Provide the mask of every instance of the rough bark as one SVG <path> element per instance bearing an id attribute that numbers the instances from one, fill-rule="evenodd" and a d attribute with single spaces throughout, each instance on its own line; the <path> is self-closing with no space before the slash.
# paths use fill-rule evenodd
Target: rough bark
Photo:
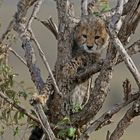
<path id="1" fill-rule="evenodd" d="M 9 26 L 6 31 L 2 36 L 0 41 L 1 45 L 6 37 L 7 33 L 14 29 L 18 33 L 20 38 L 22 42 L 22 47 L 25 53 L 25 58 L 26 62 L 23 63 L 27 65 L 30 73 L 31 78 L 35 85 L 38 91 L 38 94 L 46 98 L 45 101 L 47 101 L 47 108 L 44 112 L 40 103 L 40 96 L 31 101 L 34 107 L 38 120 L 30 115 L 26 110 L 22 110 L 26 115 L 39 122 L 45 132 L 46 136 L 49 140 L 56 139 L 57 133 L 62 128 L 57 128 L 57 130 L 54 130 L 55 125 L 66 117 L 68 117 L 70 121 L 70 124 L 63 124 L 65 125 L 63 129 L 73 127 L 77 129 L 76 134 L 76 139 L 86 140 L 92 132 L 97 130 L 103 126 L 110 123 L 110 118 L 115 114 L 122 108 L 130 103 L 134 102 L 133 106 L 127 111 L 125 116 L 120 121 L 111 136 L 110 136 L 108 132 L 107 139 L 110 140 L 117 140 L 122 136 L 123 132 L 128 126 L 132 118 L 139 115 L 139 91 L 134 95 L 130 96 L 130 90 L 128 86 L 125 86 L 125 98 L 124 102 L 114 107 L 108 112 L 103 114 L 100 118 L 96 120 L 90 125 L 86 128 L 81 136 L 78 136 L 78 130 L 89 123 L 92 120 L 102 107 L 105 100 L 110 90 L 110 85 L 113 74 L 113 71 L 116 65 L 123 61 L 129 69 L 137 83 L 137 84 L 140 89 L 140 76 L 138 71 L 130 57 L 130 56 L 140 51 L 140 40 L 137 41 L 125 50 L 124 47 L 127 42 L 130 35 L 135 32 L 137 26 L 140 20 L 140 0 L 129 0 L 126 4 L 123 0 L 119 1 L 117 6 L 115 10 L 110 12 L 108 19 L 110 36 L 110 43 L 105 58 L 95 63 L 95 62 L 89 65 L 88 62 L 87 56 L 82 58 L 81 65 L 75 68 L 75 70 L 71 76 L 65 75 L 64 71 L 68 63 L 74 59 L 78 61 L 78 57 L 74 58 L 72 54 L 73 37 L 74 27 L 79 19 L 74 17 L 74 8 L 72 3 L 68 0 L 55 0 L 58 16 L 58 31 L 56 31 L 57 27 L 53 30 L 51 25 L 47 23 L 47 27 L 53 32 L 55 29 L 55 36 L 58 42 L 57 45 L 57 59 L 52 73 L 50 69 L 44 54 L 42 51 L 40 46 L 35 37 L 31 28 L 31 24 L 34 18 L 39 10 L 42 0 L 20 0 L 17 5 L 17 10 L 12 21 L 10 22 Z M 86 104 L 81 110 L 76 113 L 72 113 L 70 106 L 70 100 L 72 91 L 78 86 L 89 79 L 93 74 L 97 73 L 98 72 L 100 73 L 94 82 L 94 86 L 89 91 L 89 97 Z M 42 79 L 40 70 L 36 63 L 36 57 L 32 46 L 33 40 L 38 48 L 41 57 L 49 73 L 46 84 Z M 88 0 L 81 0 L 81 16 L 88 14 Z M 34 5 L 33 11 L 31 16 L 27 22 L 26 17 L 29 8 Z M 21 110 L 21 106 L 17 106 L 3 96 L 7 102 L 14 105 L 17 109 Z M 122 14 L 125 17 L 121 25 L 120 23 Z M 84 70 L 80 71 L 83 64 L 85 65 Z M 89 60 L 92 55 L 88 55 Z M 65 139 L 69 139 L 67 135 Z M 50 123 L 53 124 L 50 128 Z"/>

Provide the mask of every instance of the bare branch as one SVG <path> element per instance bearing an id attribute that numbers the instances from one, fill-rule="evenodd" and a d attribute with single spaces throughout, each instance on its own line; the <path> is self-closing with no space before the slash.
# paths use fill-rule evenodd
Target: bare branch
<path id="1" fill-rule="evenodd" d="M 34 6 L 32 13 L 27 24 L 26 28 L 25 29 L 29 31 L 30 31 L 32 39 L 35 43 L 39 52 L 40 55 L 48 71 L 50 76 L 52 79 L 52 81 L 56 90 L 59 95 L 61 95 L 61 94 L 57 85 L 55 79 L 48 63 L 44 53 L 41 48 L 40 45 L 35 37 L 35 36 L 31 29 L 31 24 L 34 18 L 34 16 L 35 18 L 39 10 L 43 0 L 38 0 Z"/>
<path id="2" fill-rule="evenodd" d="M 88 13 L 89 15 L 96 14 L 94 15 L 98 14 L 97 15 L 99 14 L 101 16 L 102 14 L 103 17 L 108 15 L 112 13 L 109 12 L 109 1 L 107 0 L 91 0 L 88 4 Z"/>
<path id="3" fill-rule="evenodd" d="M 41 125 L 43 129 L 46 134 L 47 139 L 50 140 L 56 140 L 56 138 L 51 128 L 47 118 L 43 110 L 41 105 L 40 104 L 33 101 L 32 104 L 35 110 L 36 114 L 37 115 Z"/>
<path id="4" fill-rule="evenodd" d="M 94 9 L 95 4 L 95 0 L 92 0 L 92 1 L 88 3 L 87 10 L 89 15 L 92 15 L 94 11 L 93 9 Z"/>
<path id="5" fill-rule="evenodd" d="M 32 1 L 25 1 L 28 2 L 23 4 L 23 1 L 19 1 L 18 5 L 17 6 L 18 11 L 17 11 L 15 15 L 15 19 L 14 30 L 18 33 L 20 38 L 22 42 L 22 46 L 25 51 L 25 57 L 27 64 L 28 67 L 31 74 L 32 79 L 36 86 L 39 91 L 41 91 L 44 85 L 44 83 L 40 73 L 40 69 L 36 66 L 36 60 L 33 47 L 32 48 L 31 41 L 31 34 L 27 31 L 26 31 L 25 27 L 26 22 L 25 20 L 25 16 L 27 12 L 28 8 L 30 5 Z"/>
<path id="6" fill-rule="evenodd" d="M 134 63 L 130 57 L 125 50 L 122 44 L 118 38 L 111 32 L 111 34 L 114 39 L 113 38 L 113 43 L 114 45 L 122 56 L 126 65 L 132 74 L 134 78 L 135 79 L 138 86 L 140 89 L 140 74 Z"/>
<path id="7" fill-rule="evenodd" d="M 1 38 L 0 39 L 0 43 L 1 45 L 3 41 L 11 30 L 13 29 L 14 20 L 12 20 L 9 24 L 5 32 L 3 33 Z"/>
<path id="8" fill-rule="evenodd" d="M 88 82 L 85 98 L 84 96 L 83 106 L 82 104 L 83 107 L 82 108 L 87 104 L 90 96 L 91 89 L 92 87 L 91 88 L 92 83 L 92 79 L 91 77 L 88 81 Z"/>
<path id="9" fill-rule="evenodd" d="M 89 125 L 83 133 L 84 134 L 80 136 L 83 137 L 89 137 L 89 135 L 95 131 L 99 130 L 100 129 L 104 126 L 106 126 L 103 124 L 111 124 L 107 122 L 111 122 L 110 120 L 113 116 L 113 115 L 117 113 L 123 108 L 134 101 L 138 99 L 140 93 L 138 92 L 134 92 L 136 93 L 131 93 L 129 96 L 127 101 L 122 101 L 124 102 L 115 105 L 110 109 L 102 115 L 96 120 L 92 123 Z"/>
<path id="10" fill-rule="evenodd" d="M 121 55 L 123 58 L 126 65 L 132 74 L 134 78 L 135 79 L 138 86 L 140 89 L 140 75 L 138 70 L 130 57 L 125 50 L 121 42 L 118 38 L 116 34 L 117 31 L 116 28 L 118 26 L 120 18 L 122 14 L 123 10 L 124 0 L 120 0 L 122 1 L 118 1 L 118 7 L 117 7 L 115 15 L 112 17 L 109 28 L 110 33 L 113 43 L 115 47 Z M 120 27 L 119 28 L 120 30 Z"/>
<path id="11" fill-rule="evenodd" d="M 127 14 L 133 6 L 134 4 L 133 0 L 127 0 L 124 5 L 123 14 L 123 15 L 127 15 Z"/>
<path id="12" fill-rule="evenodd" d="M 47 69 L 52 80 L 52 82 L 54 86 L 55 89 L 60 96 L 62 96 L 62 95 L 57 85 L 56 81 L 52 72 L 49 65 L 44 53 L 41 48 L 40 45 L 35 37 L 35 36 L 31 30 L 30 29 L 32 36 L 32 38 L 36 45 L 40 55 L 42 59 L 44 64 L 45 64 L 46 69 Z"/>
<path id="13" fill-rule="evenodd" d="M 130 0 L 129 1 L 128 3 L 125 7 L 124 5 L 124 10 L 127 8 L 128 11 L 127 12 L 126 10 L 127 14 L 124 20 L 124 21 L 120 30 L 122 31 L 120 32 L 119 32 L 118 36 L 122 43 L 125 44 L 128 42 L 129 41 L 127 41 L 131 34 L 135 32 L 137 26 L 140 21 L 140 4 L 139 0 L 134 0 L 136 1 Z"/>
<path id="14" fill-rule="evenodd" d="M 111 131 L 107 131 L 106 140 L 109 140 L 110 132 Z"/>
<path id="15" fill-rule="evenodd" d="M 73 7 L 70 1 L 68 0 L 57 0 L 56 3 L 58 15 L 58 33 L 59 31 L 58 40 L 58 58 L 56 62 L 56 68 L 58 72 L 64 64 L 68 61 L 71 56 L 71 52 L 72 38 L 71 34 L 73 30 L 73 28 L 75 24 L 74 22 L 73 24 L 73 20 L 72 16 L 69 16 L 71 12 L 71 15 L 73 15 L 74 8 Z M 63 37 L 65 36 L 66 38 Z"/>
<path id="16" fill-rule="evenodd" d="M 56 25 L 53 21 L 51 17 L 48 19 L 47 20 L 47 21 L 40 20 L 40 19 L 36 17 L 34 18 L 40 22 L 52 32 L 56 39 L 58 39 L 58 29 Z"/>
<path id="17" fill-rule="evenodd" d="M 81 16 L 88 15 L 87 7 L 88 5 L 88 0 L 81 0 Z"/>
<path id="18" fill-rule="evenodd" d="M 132 45 L 127 48 L 126 49 L 126 50 L 129 56 L 130 55 L 131 56 L 139 52 L 140 52 L 140 39 L 138 40 L 132 44 Z M 118 64 L 123 61 L 123 59 L 121 55 L 118 57 L 118 59 L 116 64 Z"/>
<path id="19" fill-rule="evenodd" d="M 22 62 L 26 67 L 27 65 L 27 64 L 23 58 L 14 50 L 10 47 L 9 50 Z"/>
<path id="20" fill-rule="evenodd" d="M 25 55 L 26 53 L 25 57 L 26 57 L 27 64 L 31 73 L 32 79 L 34 82 L 36 86 L 39 91 L 43 88 L 44 84 L 42 77 L 41 79 L 40 69 L 36 66 L 35 62 L 36 63 L 34 52 L 34 51 L 31 45 L 30 38 L 28 32 L 26 35 L 25 29 L 25 25 L 26 21 L 25 14 L 26 16 L 28 9 L 38 0 L 32 0 L 26 1 L 20 0 L 17 5 L 17 11 L 14 16 L 14 18 L 10 23 L 7 30 L 3 35 L 1 39 L 1 43 L 3 40 L 9 32 L 10 30 L 11 32 L 12 28 L 17 32 L 18 32 L 19 35 L 23 43 L 23 46 L 25 50 Z M 26 45 L 26 50 L 25 48 Z"/>
<path id="21" fill-rule="evenodd" d="M 127 128 L 128 126 L 132 124 L 132 119 L 135 117 L 140 115 L 140 97 L 138 100 L 134 102 L 133 106 L 127 111 L 123 118 L 122 118 L 113 132 L 110 137 L 109 140 L 119 140 L 121 136 L 122 136 L 124 132 Z"/>
<path id="22" fill-rule="evenodd" d="M 124 100 L 127 101 L 130 93 L 131 93 L 131 89 L 132 91 L 130 82 L 127 78 L 123 83 L 124 96 Z"/>
<path id="23" fill-rule="evenodd" d="M 32 113 L 27 112 L 27 110 L 17 104 L 9 98 L 2 92 L 0 90 L 0 97 L 3 99 L 5 99 L 3 100 L 10 104 L 16 109 L 22 113 L 23 113 L 28 117 L 34 121 L 38 123 L 39 123 L 39 121 L 36 117 L 31 114 Z"/>
<path id="24" fill-rule="evenodd" d="M 44 86 L 44 82 L 41 76 L 40 70 L 36 65 L 36 61 L 34 51 L 31 44 L 30 40 L 23 40 L 23 42 L 22 46 L 25 51 L 25 57 L 27 64 L 28 67 L 31 74 L 31 77 L 33 81 L 35 84 L 35 85 L 39 92 L 41 91 Z"/>
<path id="25" fill-rule="evenodd" d="M 123 10 L 124 0 L 118 0 L 117 5 L 115 11 L 115 13 L 112 17 L 109 23 L 109 28 L 110 32 L 113 31 L 117 32 L 118 33 L 120 29 L 122 24 L 119 23 L 122 23 L 118 21 L 121 21 L 121 17 Z"/>
<path id="26" fill-rule="evenodd" d="M 28 21 L 25 29 L 31 29 L 31 24 L 34 19 L 35 16 L 36 18 L 36 15 L 39 11 L 41 5 L 43 1 L 44 0 L 37 0 L 36 4 L 35 4 L 31 15 Z"/>

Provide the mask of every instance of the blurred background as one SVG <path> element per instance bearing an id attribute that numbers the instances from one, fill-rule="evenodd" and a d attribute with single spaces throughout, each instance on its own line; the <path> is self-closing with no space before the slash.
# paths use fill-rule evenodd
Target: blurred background
<path id="1" fill-rule="evenodd" d="M 103 113 L 113 106 L 113 105 L 122 101 L 123 97 L 123 93 L 122 82 L 127 78 L 131 81 L 132 87 L 135 90 L 137 87 L 134 80 L 130 73 L 127 69 L 123 62 L 117 66 L 115 68 L 113 78 L 111 84 L 111 91 L 105 102 L 104 106 L 96 117 L 97 118 Z M 57 48 L 57 44 L 56 40 L 52 34 L 41 24 L 37 21 L 34 20 L 33 25 L 32 23 L 32 28 L 42 48 L 45 53 L 51 68 L 53 68 L 56 58 Z M 14 14 L 16 10 L 16 5 L 18 1 L 19 0 L 3 0 L 2 4 L 0 7 L 0 21 L 1 25 L 0 32 L 0 37 L 2 34 L 6 29 Z M 30 77 L 28 70 L 13 54 L 9 54 L 9 63 L 10 65 L 13 69 L 14 73 L 19 74 L 16 78 L 16 80 L 25 82 L 25 86 L 31 87 L 35 88 L 32 82 L 29 77 Z M 57 22 L 57 12 L 55 6 L 55 2 L 52 0 L 44 0 L 44 2 L 38 14 L 38 17 L 43 20 L 47 19 L 51 16 L 55 22 L 56 24 Z M 113 131 L 115 127 L 118 122 L 122 117 L 127 109 L 128 108 L 124 108 L 119 114 L 115 115 L 112 119 L 113 123 L 96 132 L 92 135 L 90 140 L 96 140 L 100 139 L 105 140 L 107 130 Z M 133 121 L 132 125 L 128 128 L 121 140 L 139 140 L 140 134 L 139 135 L 140 129 L 140 117 L 136 117 Z M 46 79 L 48 74 L 39 56 L 38 51 L 36 51 L 37 59 L 37 63 L 38 65 L 41 69 L 42 77 L 43 75 L 44 81 Z M 19 137 L 14 137 L 11 131 L 7 130 L 3 138 L 5 140 L 9 140 L 9 138 L 12 140 L 20 140 L 21 138 L 22 132 L 27 128 L 23 128 L 23 131 L 21 131 L 21 135 L 17 136 Z M 11 47 L 19 53 L 23 58 L 24 56 L 24 52 L 21 47 L 21 43 L 18 37 L 16 43 Z M 135 35 L 132 35 L 130 43 L 131 44 L 139 38 L 140 38 L 140 27 L 138 27 L 136 32 Z M 75 6 L 76 16 L 80 15 L 80 0 L 73 0 Z M 135 63 L 139 70 L 140 70 L 140 55 L 138 54 L 132 57 Z M 110 0 L 110 7 L 114 7 L 115 5 L 117 0 Z M 30 107 L 28 103 L 24 103 L 24 106 Z M 29 15 L 31 11 L 31 9 L 30 8 Z"/>

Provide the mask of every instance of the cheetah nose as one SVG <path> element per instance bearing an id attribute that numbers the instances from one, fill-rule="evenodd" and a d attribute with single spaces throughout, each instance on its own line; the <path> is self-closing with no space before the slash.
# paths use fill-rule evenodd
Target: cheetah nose
<path id="1" fill-rule="evenodd" d="M 88 49 L 92 49 L 94 47 L 92 46 L 87 46 Z"/>

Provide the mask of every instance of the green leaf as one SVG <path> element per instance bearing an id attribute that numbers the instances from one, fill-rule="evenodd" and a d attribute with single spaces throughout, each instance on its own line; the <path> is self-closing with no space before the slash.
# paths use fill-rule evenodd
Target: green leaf
<path id="1" fill-rule="evenodd" d="M 0 135 L 3 136 L 5 129 L 3 125 L 0 127 Z"/>
<path id="2" fill-rule="evenodd" d="M 80 104 L 75 104 L 74 108 L 74 112 L 80 112 L 82 109 Z"/>
<path id="3" fill-rule="evenodd" d="M 71 126 L 68 130 L 68 136 L 72 138 L 74 138 L 75 137 L 76 129 L 72 127 Z"/>
<path id="4" fill-rule="evenodd" d="M 13 134 L 13 136 L 16 136 L 17 135 L 19 131 L 19 127 L 18 126 L 14 129 Z"/>
<path id="5" fill-rule="evenodd" d="M 14 121 L 17 125 L 18 123 L 18 112 L 19 114 L 18 110 L 14 115 Z"/>
<path id="6" fill-rule="evenodd" d="M 60 121 L 56 124 L 60 126 L 61 125 L 63 125 L 70 124 L 70 120 L 69 117 L 64 117 L 63 120 Z"/>
<path id="7" fill-rule="evenodd" d="M 75 128 L 71 127 L 69 128 L 60 130 L 57 135 L 58 139 L 59 138 L 67 139 L 65 138 L 68 137 L 74 139 L 75 138 L 76 130 Z"/>
<path id="8" fill-rule="evenodd" d="M 19 97 L 22 97 L 26 100 L 28 96 L 28 92 L 24 91 L 19 91 L 18 95 L 19 93 Z"/>
<path id="9" fill-rule="evenodd" d="M 101 12 L 105 12 L 109 11 L 109 5 L 107 4 L 103 4 L 101 7 Z"/>
<path id="10" fill-rule="evenodd" d="M 14 83 L 13 79 L 13 75 L 10 74 L 8 77 L 9 79 L 9 83 L 11 87 L 12 87 Z"/>
<path id="11" fill-rule="evenodd" d="M 24 118 L 24 113 L 20 112 L 18 114 L 18 118 L 19 120 L 23 118 Z"/>
<path id="12" fill-rule="evenodd" d="M 60 138 L 66 138 L 67 134 L 67 129 L 63 129 L 61 130 L 57 133 L 57 137 Z"/>
<path id="13" fill-rule="evenodd" d="M 14 90 L 8 89 L 7 91 L 6 89 L 6 94 L 9 98 L 14 99 L 15 99 L 16 95 L 16 92 Z"/>

